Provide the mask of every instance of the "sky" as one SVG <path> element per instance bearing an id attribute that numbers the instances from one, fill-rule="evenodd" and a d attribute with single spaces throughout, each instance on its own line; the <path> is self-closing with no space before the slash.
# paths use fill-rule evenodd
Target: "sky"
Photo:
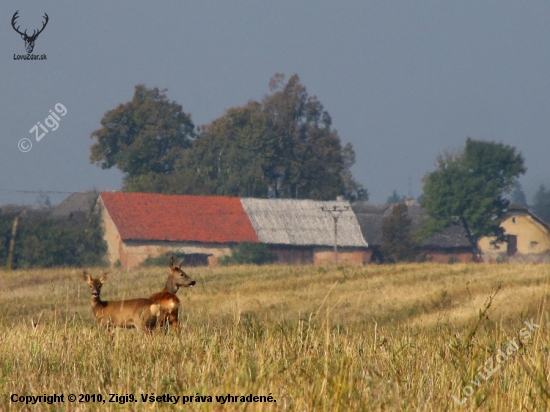
<path id="1" fill-rule="evenodd" d="M 394 189 L 400 194 L 417 198 L 422 192 L 422 176 L 434 170 L 436 157 L 444 152 L 462 150 L 467 137 L 512 145 L 524 155 L 527 172 L 520 180 L 529 203 L 541 183 L 550 188 L 550 2 L 463 1 L 458 2 L 414 1 L 265 1 L 261 0 L 193 1 L 95 0 L 91 2 L 3 0 L 0 4 L 0 204 L 35 204 L 42 191 L 55 205 L 71 193 L 84 190 L 119 190 L 124 176 L 117 169 L 103 170 L 89 161 L 92 131 L 99 129 L 104 113 L 131 99 L 137 83 L 166 90 L 168 98 L 181 104 L 196 125 L 206 124 L 223 115 L 227 109 L 260 99 L 269 92 L 268 81 L 275 73 L 298 74 L 309 95 L 316 95 L 331 116 L 343 144 L 351 142 L 358 158 L 352 169 L 354 177 L 368 189 L 371 203 L 384 203 Z M 19 11 L 16 25 L 30 34 L 41 27 L 47 12 L 48 24 L 36 39 L 33 55 L 46 55 L 46 60 L 18 60 L 17 56 L 26 54 L 24 41 L 10 24 L 15 11 Z M 44 124 L 51 111 L 59 117 L 58 126 Z M 41 138 L 40 123 L 48 130 Z"/>

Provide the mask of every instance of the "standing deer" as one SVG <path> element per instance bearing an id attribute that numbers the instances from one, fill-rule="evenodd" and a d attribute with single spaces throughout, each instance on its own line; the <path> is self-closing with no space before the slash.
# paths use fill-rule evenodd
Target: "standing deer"
<path id="1" fill-rule="evenodd" d="M 173 255 L 170 259 L 169 264 L 170 272 L 163 290 L 150 296 L 150 299 L 161 306 L 163 311 L 160 322 L 161 322 L 161 326 L 165 326 L 169 323 L 175 331 L 178 329 L 178 315 L 180 304 L 180 302 L 176 294 L 180 287 L 193 287 L 196 283 L 181 268 L 183 261 L 178 265 L 175 264 Z"/>
<path id="2" fill-rule="evenodd" d="M 92 278 L 86 271 L 83 271 L 83 279 L 89 285 L 92 298 L 91 306 L 96 321 L 103 325 L 117 327 L 136 327 L 138 330 L 150 332 L 154 329 L 158 322 L 158 319 L 161 314 L 162 310 L 159 304 L 155 304 L 152 300 L 144 298 L 116 301 L 102 301 L 100 297 L 101 288 L 107 279 L 107 273 L 105 273 L 97 279 Z"/>
<path id="3" fill-rule="evenodd" d="M 16 21 L 18 17 L 18 10 L 17 12 L 13 15 L 11 23 L 14 30 L 19 33 L 25 42 L 25 46 L 28 53 L 32 53 L 34 48 L 34 44 L 39 34 L 43 31 L 47 24 L 49 20 L 48 14 L 44 13 L 45 22 L 43 22 L 43 26 L 39 31 L 33 30 L 33 34 L 31 36 L 27 35 L 27 29 L 23 32 L 19 31 L 19 25 L 17 28 L 15 27 Z"/>

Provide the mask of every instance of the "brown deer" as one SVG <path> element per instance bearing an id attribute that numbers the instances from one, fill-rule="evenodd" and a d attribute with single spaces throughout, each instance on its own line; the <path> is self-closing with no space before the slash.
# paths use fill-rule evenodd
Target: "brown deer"
<path id="1" fill-rule="evenodd" d="M 163 290 L 150 296 L 150 299 L 162 307 L 163 313 L 160 319 L 160 323 L 163 327 L 170 324 L 174 330 L 178 330 L 178 315 L 180 304 L 180 302 L 176 294 L 180 287 L 193 287 L 196 283 L 181 268 L 183 261 L 178 265 L 175 264 L 173 255 L 170 259 L 169 264 L 170 272 Z"/>
<path id="2" fill-rule="evenodd" d="M 161 305 L 154 303 L 151 299 L 142 298 L 118 301 L 102 301 L 100 297 L 101 288 L 107 279 L 107 273 L 102 274 L 98 279 L 94 279 L 85 271 L 83 271 L 83 279 L 88 283 L 92 297 L 92 311 L 97 322 L 108 327 L 134 327 L 142 331 L 151 332 L 155 328 L 162 313 Z"/>

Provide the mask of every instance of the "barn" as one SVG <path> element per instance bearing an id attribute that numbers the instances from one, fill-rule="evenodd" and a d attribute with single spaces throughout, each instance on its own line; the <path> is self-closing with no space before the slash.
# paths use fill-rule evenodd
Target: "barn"
<path id="1" fill-rule="evenodd" d="M 335 224 L 333 216 L 337 217 L 337 237 L 338 263 L 355 264 L 362 264 L 370 262 L 370 253 L 367 243 L 364 239 L 358 222 L 347 201 L 324 201 L 289 199 L 264 199 L 242 198 L 241 202 L 261 243 L 266 244 L 275 256 L 277 262 L 287 264 L 325 264 L 334 262 Z"/>
<path id="2" fill-rule="evenodd" d="M 431 236 L 419 245 L 419 252 L 428 260 L 435 263 L 464 262 L 471 262 L 473 258 L 473 250 L 467 238 L 464 228 L 459 224 L 453 224 L 441 232 Z M 354 202 L 352 208 L 360 225 L 363 235 L 368 242 L 372 255 L 373 261 L 381 262 L 383 258 L 380 250 L 382 237 L 382 226 L 384 219 L 388 217 L 393 209 L 394 204 L 372 204 L 361 202 Z M 427 213 L 419 204 L 412 200 L 407 200 L 407 213 L 412 222 L 411 226 L 413 231 L 421 226 L 423 219 L 427 217 Z"/>
<path id="3" fill-rule="evenodd" d="M 175 250 L 198 259 L 204 259 L 204 264 L 215 265 L 219 257 L 229 254 L 232 246 L 240 242 L 260 242 L 238 198 L 218 196 L 207 197 L 203 196 L 173 195 L 121 192 L 101 192 L 95 207 L 101 215 L 105 237 L 108 247 L 108 260 L 113 265 L 119 264 L 122 268 L 127 269 L 138 266 L 149 257 L 158 257 Z"/>

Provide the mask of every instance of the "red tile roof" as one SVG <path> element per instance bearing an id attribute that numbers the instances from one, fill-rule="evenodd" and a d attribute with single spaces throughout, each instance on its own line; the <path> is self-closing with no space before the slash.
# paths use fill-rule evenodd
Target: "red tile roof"
<path id="1" fill-rule="evenodd" d="M 117 229 L 122 240 L 186 241 L 219 243 L 242 242 L 259 242 L 258 238 L 246 213 L 243 208 L 239 198 L 216 196 L 166 195 L 156 194 L 121 192 L 101 192 L 100 197 Z"/>

